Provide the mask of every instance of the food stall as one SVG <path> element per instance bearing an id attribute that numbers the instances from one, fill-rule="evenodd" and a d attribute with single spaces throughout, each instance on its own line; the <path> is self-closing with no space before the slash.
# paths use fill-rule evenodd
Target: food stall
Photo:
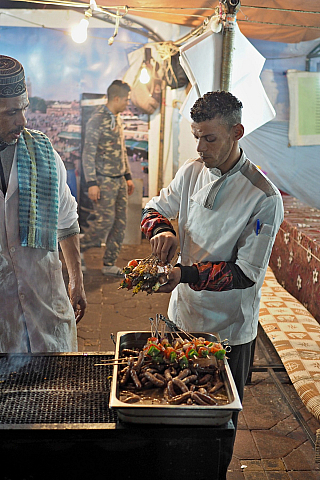
<path id="1" fill-rule="evenodd" d="M 142 408 L 134 420 L 128 420 L 135 406 L 122 403 L 117 396 L 117 373 L 119 349 L 123 338 L 128 339 L 128 333 L 118 335 L 116 351 L 103 354 L 62 353 L 58 354 L 0 354 L 0 424 L 1 434 L 0 446 L 2 454 L 1 471 L 4 478 L 17 479 L 27 478 L 38 479 L 49 478 L 72 478 L 77 472 L 77 478 L 104 478 L 109 470 L 121 472 L 121 478 L 197 478 L 223 478 L 222 473 L 226 467 L 225 452 L 231 447 L 234 428 L 231 418 L 232 411 L 242 409 L 227 365 L 226 382 L 230 391 L 231 404 L 229 411 L 221 413 L 219 406 L 189 406 L 189 412 L 181 405 L 169 405 L 170 415 L 161 413 L 156 422 L 149 413 L 154 407 Z M 109 404 L 111 389 L 114 393 L 115 408 Z M 198 419 L 192 423 L 192 409 Z M 178 412 L 182 406 L 184 411 L 181 417 Z M 209 422 L 208 416 L 219 420 Z M 168 418 L 162 422 L 161 415 Z M 135 332 L 133 338 L 139 338 Z"/>

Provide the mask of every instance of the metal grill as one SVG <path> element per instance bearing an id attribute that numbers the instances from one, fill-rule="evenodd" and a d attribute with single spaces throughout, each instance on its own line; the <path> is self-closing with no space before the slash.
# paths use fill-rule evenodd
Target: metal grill
<path id="1" fill-rule="evenodd" d="M 95 366 L 104 360 L 114 358 L 113 355 L 87 355 L 60 354 L 56 355 L 0 355 L 0 424 L 43 424 L 60 423 L 64 424 L 77 423 L 112 423 L 117 421 L 116 411 L 108 408 L 110 379 L 112 375 L 112 366 Z"/>

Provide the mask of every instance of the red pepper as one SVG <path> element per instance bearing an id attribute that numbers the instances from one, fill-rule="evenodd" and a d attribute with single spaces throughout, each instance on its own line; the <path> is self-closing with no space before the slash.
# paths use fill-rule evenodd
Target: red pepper
<path id="1" fill-rule="evenodd" d="M 196 350 L 193 346 L 189 346 L 185 353 L 185 354 L 188 359 L 192 359 L 194 357 L 198 357 L 198 354 Z"/>
<path id="2" fill-rule="evenodd" d="M 169 346 L 168 345 L 165 349 L 165 357 L 168 358 L 169 358 L 169 357 L 172 352 L 175 352 L 174 348 Z"/>
<path id="3" fill-rule="evenodd" d="M 214 354 L 216 352 L 222 349 L 223 348 L 221 344 L 219 343 L 215 343 L 210 347 L 209 351 Z"/>
<path id="4" fill-rule="evenodd" d="M 166 347 L 164 352 L 165 356 L 165 358 L 171 362 L 174 362 L 176 360 L 177 356 L 177 354 L 174 348 L 169 346 L 170 347 Z"/>
<path id="5" fill-rule="evenodd" d="M 200 357 L 207 357 L 209 355 L 209 351 L 206 347 L 202 346 L 200 348 L 199 346 L 198 353 Z"/>

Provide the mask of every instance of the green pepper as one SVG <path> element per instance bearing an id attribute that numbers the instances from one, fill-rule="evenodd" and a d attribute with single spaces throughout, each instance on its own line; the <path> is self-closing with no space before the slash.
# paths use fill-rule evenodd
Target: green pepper
<path id="1" fill-rule="evenodd" d="M 198 349 L 198 352 L 199 356 L 204 358 L 209 356 L 209 351 L 206 347 L 202 346 Z"/>
<path id="2" fill-rule="evenodd" d="M 221 349 L 217 351 L 213 354 L 218 358 L 216 359 L 222 360 L 224 357 L 226 353 L 227 352 L 223 349 Z"/>
<path id="3" fill-rule="evenodd" d="M 153 344 L 152 343 L 147 351 L 147 355 L 151 356 L 152 357 L 158 356 L 160 354 L 161 350 L 157 345 Z"/>
<path id="4" fill-rule="evenodd" d="M 175 351 L 172 351 L 169 356 L 169 359 L 170 363 L 174 363 L 176 361 L 177 357 L 177 355 Z"/>
<path id="5" fill-rule="evenodd" d="M 187 349 L 186 353 L 186 357 L 189 359 L 192 359 L 194 357 L 198 357 L 198 354 L 196 350 L 191 346 Z"/>
<path id="6" fill-rule="evenodd" d="M 189 364 L 187 357 L 185 355 L 181 355 L 183 356 L 179 357 L 179 363 L 181 369 L 186 368 L 190 365 Z"/>
<path id="7" fill-rule="evenodd" d="M 152 357 L 152 361 L 155 363 L 163 363 L 163 356 L 161 355 L 157 355 Z"/>

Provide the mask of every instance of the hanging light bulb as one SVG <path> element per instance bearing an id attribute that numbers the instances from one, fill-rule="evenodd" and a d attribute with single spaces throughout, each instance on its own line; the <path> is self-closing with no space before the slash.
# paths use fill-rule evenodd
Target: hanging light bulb
<path id="1" fill-rule="evenodd" d="M 74 42 L 79 43 L 79 44 L 84 42 L 87 38 L 87 31 L 89 23 L 88 19 L 86 18 L 85 18 L 81 20 L 79 24 L 72 28 L 71 35 L 72 38 Z"/>
<path id="2" fill-rule="evenodd" d="M 140 74 L 140 78 L 139 79 L 142 84 L 147 84 L 150 80 L 150 75 L 147 69 L 145 62 L 143 62 Z"/>
<path id="3" fill-rule="evenodd" d="M 72 28 L 71 35 L 72 38 L 74 42 L 79 43 L 79 44 L 84 42 L 87 38 L 87 31 L 89 23 L 89 19 L 92 15 L 91 9 L 89 8 L 85 13 L 85 18 L 82 19 L 79 24 Z"/>

